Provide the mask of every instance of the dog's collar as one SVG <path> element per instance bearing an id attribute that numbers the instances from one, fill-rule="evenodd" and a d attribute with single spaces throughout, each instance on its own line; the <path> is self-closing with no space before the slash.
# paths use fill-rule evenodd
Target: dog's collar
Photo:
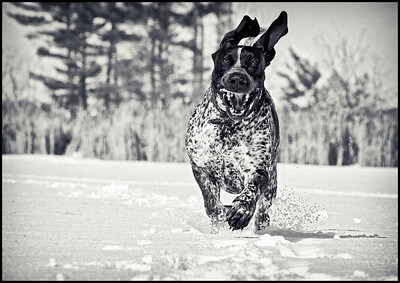
<path id="1" fill-rule="evenodd" d="M 211 86 L 211 100 L 215 108 L 220 112 L 221 116 L 220 118 L 212 119 L 209 120 L 210 123 L 215 124 L 221 125 L 223 124 L 225 125 L 234 123 L 236 121 L 230 118 L 219 106 L 216 99 L 217 92 L 214 86 Z M 266 96 L 266 92 L 265 88 L 262 88 L 261 93 L 255 99 L 258 101 L 255 101 L 249 111 L 250 114 L 258 112 L 265 99 L 269 105 L 271 102 L 267 94 Z"/>

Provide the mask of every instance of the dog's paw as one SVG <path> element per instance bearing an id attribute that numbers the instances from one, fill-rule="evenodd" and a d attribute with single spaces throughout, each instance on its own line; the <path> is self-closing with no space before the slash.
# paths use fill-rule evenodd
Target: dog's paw
<path id="1" fill-rule="evenodd" d="M 227 210 L 224 205 L 221 204 L 223 203 L 218 203 L 215 207 L 215 209 L 213 217 L 212 217 L 215 222 L 217 222 L 222 223 L 226 221 L 226 214 Z"/>
<path id="2" fill-rule="evenodd" d="M 270 226 L 270 217 L 267 211 L 263 211 L 256 214 L 256 218 L 255 223 L 256 231 L 260 231 L 264 230 Z"/>
<path id="3" fill-rule="evenodd" d="M 235 201 L 233 204 L 232 208 L 227 212 L 226 217 L 227 220 L 231 230 L 237 230 L 245 228 L 249 223 L 254 213 L 256 207 L 255 202 Z"/>
<path id="4" fill-rule="evenodd" d="M 226 223 L 226 218 L 227 208 L 220 203 L 218 203 L 215 207 L 213 213 L 209 216 L 211 216 L 211 229 L 212 229 L 211 233 L 214 234 L 218 233 L 220 229 L 224 226 L 224 223 Z"/>

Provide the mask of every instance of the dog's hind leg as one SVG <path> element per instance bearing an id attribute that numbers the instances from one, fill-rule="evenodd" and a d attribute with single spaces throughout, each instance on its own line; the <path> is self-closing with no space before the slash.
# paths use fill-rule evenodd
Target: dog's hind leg
<path id="1" fill-rule="evenodd" d="M 192 164 L 192 170 L 195 178 L 201 190 L 203 196 L 206 213 L 211 219 L 213 229 L 212 233 L 217 233 L 222 225 L 226 220 L 226 209 L 220 200 L 220 189 L 217 185 L 216 179 L 205 170 Z"/>
<path id="2" fill-rule="evenodd" d="M 270 226 L 270 217 L 268 213 L 268 210 L 276 196 L 277 188 L 277 177 L 276 164 L 273 170 L 268 172 L 269 177 L 270 175 L 269 183 L 266 190 L 260 198 L 257 204 L 257 209 L 255 213 L 255 227 L 256 231 L 264 230 L 266 228 Z"/>
<path id="3" fill-rule="evenodd" d="M 269 196 L 262 195 L 260 198 L 257 205 L 257 210 L 255 214 L 255 227 L 256 231 L 264 230 L 266 228 L 270 226 L 270 217 L 268 211 L 268 209 L 271 205 L 272 204 Z"/>

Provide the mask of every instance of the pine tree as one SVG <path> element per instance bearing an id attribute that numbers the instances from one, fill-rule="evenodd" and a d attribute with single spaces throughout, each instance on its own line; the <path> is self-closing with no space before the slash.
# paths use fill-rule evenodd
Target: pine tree
<path id="1" fill-rule="evenodd" d="M 203 3 L 195 2 L 193 8 L 194 22 L 193 20 L 194 38 L 194 42 L 192 51 L 193 53 L 193 96 L 194 102 L 203 95 L 205 85 L 203 76 L 205 71 L 203 54 L 204 52 L 204 44 L 205 38 L 203 20 L 204 17 L 210 14 L 215 14 L 218 20 L 217 25 L 217 33 L 221 33 L 221 37 L 217 37 L 218 44 L 223 35 L 222 32 L 222 28 L 226 32 L 230 28 L 232 11 L 232 2 L 217 2 Z"/>
<path id="2" fill-rule="evenodd" d="M 109 110 L 112 103 L 118 106 L 123 99 L 120 88 L 118 84 L 118 74 L 117 67 L 119 64 L 117 55 L 117 45 L 122 41 L 138 42 L 142 37 L 134 33 L 130 33 L 121 27 L 125 24 L 130 24 L 143 23 L 145 19 L 143 13 L 143 4 L 134 2 L 117 2 L 102 2 L 95 4 L 93 2 L 93 7 L 96 13 L 97 20 L 102 19 L 104 27 L 99 30 L 99 36 L 101 41 L 105 43 L 105 56 L 107 57 L 105 82 L 98 85 L 97 97 L 103 100 L 105 108 Z"/>
<path id="3" fill-rule="evenodd" d="M 36 27 L 36 31 L 27 36 L 31 39 L 43 39 L 47 47 L 39 47 L 37 51 L 39 56 L 58 59 L 63 64 L 62 68 L 55 67 L 56 76 L 52 77 L 47 75 L 32 73 L 32 77 L 43 82 L 52 92 L 53 99 L 61 106 L 69 110 L 74 115 L 79 108 L 86 110 L 88 106 L 88 95 L 96 91 L 96 86 L 92 85 L 88 82 L 89 78 L 95 77 L 100 73 L 101 69 L 100 65 L 96 63 L 96 57 L 104 53 L 104 47 L 96 43 L 91 43 L 93 36 L 102 25 L 93 23 L 96 14 L 93 8 L 93 3 L 73 2 L 40 2 L 29 4 L 15 3 L 11 3 L 25 12 L 8 14 L 21 24 Z M 35 11 L 35 15 L 25 13 Z"/>
<path id="4" fill-rule="evenodd" d="M 278 72 L 278 75 L 284 78 L 287 82 L 287 86 L 282 89 L 284 93 L 284 100 L 288 102 L 291 106 L 293 110 L 304 109 L 302 110 L 309 109 L 314 104 L 318 102 L 318 91 L 316 87 L 317 83 L 321 76 L 321 74 L 318 69 L 316 65 L 312 65 L 307 59 L 301 57 L 291 48 L 289 48 L 290 53 L 292 61 L 292 65 L 286 63 L 286 67 L 291 71 L 283 72 Z M 295 100 L 299 98 L 303 98 L 304 102 L 299 102 Z"/>
<path id="5" fill-rule="evenodd" d="M 198 103 L 204 92 L 205 85 L 204 78 L 204 72 L 207 70 L 204 65 L 204 52 L 205 40 L 206 40 L 204 32 L 204 17 L 210 14 L 215 14 L 218 20 L 216 29 L 221 35 L 218 40 L 222 37 L 222 29 L 225 33 L 228 27 L 230 29 L 230 21 L 225 20 L 230 18 L 232 11 L 231 9 L 232 3 L 228 2 L 212 2 L 208 3 L 200 2 L 195 2 L 185 5 L 191 5 L 186 13 L 180 14 L 175 14 L 175 21 L 183 27 L 189 29 L 190 34 L 193 34 L 193 37 L 187 41 L 178 41 L 180 42 L 173 41 L 172 44 L 183 47 L 190 51 L 192 54 L 192 79 L 186 79 L 185 82 L 190 82 L 192 86 L 192 93 L 186 95 L 185 99 L 187 99 L 191 102 Z"/>

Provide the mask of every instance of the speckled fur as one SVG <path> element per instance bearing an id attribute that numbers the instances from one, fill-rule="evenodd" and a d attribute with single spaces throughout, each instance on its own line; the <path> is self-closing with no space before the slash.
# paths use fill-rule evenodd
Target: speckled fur
<path id="1" fill-rule="evenodd" d="M 224 35 L 218 51 L 212 54 L 214 62 L 211 84 L 189 121 L 185 141 L 187 153 L 191 163 L 194 176 L 202 192 L 206 212 L 217 229 L 226 220 L 232 230 L 242 229 L 248 225 L 253 216 L 256 230 L 262 230 L 269 225 L 268 209 L 277 195 L 277 165 L 279 150 L 279 123 L 272 97 L 264 87 L 265 67 L 269 65 L 275 54 L 274 44 L 287 33 L 287 13 L 283 11 L 267 30 L 261 30 L 256 19 L 252 20 L 245 15 L 238 27 Z M 233 194 L 238 194 L 231 206 L 224 206 L 220 200 L 220 189 Z"/>
<path id="2" fill-rule="evenodd" d="M 279 139 L 277 127 L 278 123 L 274 119 L 274 102 L 269 94 L 265 89 L 265 97 L 259 108 L 243 120 L 224 124 L 209 123 L 212 119 L 224 119 L 210 100 L 214 89 L 210 86 L 201 102 L 197 107 L 189 121 L 186 137 L 186 149 L 191 162 L 195 178 L 201 189 L 204 198 L 206 211 L 214 223 L 225 222 L 227 210 L 220 201 L 220 189 L 233 193 L 240 194 L 234 201 L 237 207 L 237 211 L 248 214 L 242 226 L 246 226 L 256 211 L 256 229 L 261 229 L 269 225 L 269 218 L 267 210 L 276 196 L 277 188 L 277 175 L 276 166 L 278 158 Z"/>

